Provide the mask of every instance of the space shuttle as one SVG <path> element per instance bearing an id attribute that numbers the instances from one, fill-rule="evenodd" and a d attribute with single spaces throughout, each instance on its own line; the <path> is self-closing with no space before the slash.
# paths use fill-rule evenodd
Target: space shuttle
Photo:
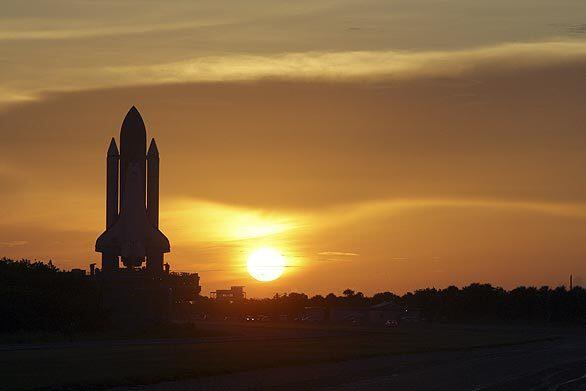
<path id="1" fill-rule="evenodd" d="M 125 267 L 130 269 L 139 268 L 146 260 L 146 269 L 156 274 L 163 272 L 164 254 L 170 252 L 170 244 L 168 239 L 159 229 L 159 155 L 156 143 L 152 138 L 148 151 L 146 151 L 146 130 L 142 117 L 134 105 L 128 112 L 122 124 L 120 135 L 120 151 L 118 151 L 115 139 L 112 138 L 107 155 L 106 206 L 106 229 L 97 239 L 95 249 L 102 254 L 102 272 L 118 271 L 120 260 Z"/>

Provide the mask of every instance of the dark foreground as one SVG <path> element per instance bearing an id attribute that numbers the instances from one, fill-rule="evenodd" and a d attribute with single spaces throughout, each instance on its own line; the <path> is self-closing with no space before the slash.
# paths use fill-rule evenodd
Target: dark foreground
<path id="1" fill-rule="evenodd" d="M 155 391 L 170 390 L 335 390 L 349 391 L 370 390 L 512 390 L 586 390 L 586 345 L 582 339 L 561 341 L 537 342 L 520 345 L 494 348 L 481 348 L 465 351 L 407 354 L 393 356 L 357 359 L 333 363 L 326 363 L 252 371 L 244 373 L 211 377 L 193 380 L 160 383 L 155 385 L 135 387 L 130 389 Z M 116 390 L 129 389 L 125 387 Z"/>
<path id="2" fill-rule="evenodd" d="M 572 390 L 586 388 L 586 339 L 582 329 L 490 326 L 434 325 L 416 324 L 390 329 L 322 326 L 318 325 L 257 325 L 228 323 L 201 323 L 192 337 L 131 339 L 86 337 L 71 342 L 0 344 L 0 388 L 9 390 L 32 389 L 238 390 L 252 389 L 285 390 L 310 389 L 363 390 L 367 389 L 428 390 Z"/>

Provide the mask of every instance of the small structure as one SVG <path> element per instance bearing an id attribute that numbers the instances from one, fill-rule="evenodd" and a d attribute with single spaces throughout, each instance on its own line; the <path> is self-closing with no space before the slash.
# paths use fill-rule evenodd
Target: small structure
<path id="1" fill-rule="evenodd" d="M 384 323 L 388 321 L 395 321 L 397 322 L 401 320 L 407 312 L 406 309 L 392 302 L 384 302 L 379 304 L 371 306 L 368 311 L 368 321 L 371 323 Z"/>
<path id="2" fill-rule="evenodd" d="M 302 315 L 301 320 L 305 322 L 321 322 L 327 320 L 327 308 L 318 306 L 314 306 L 312 307 L 305 307 Z"/>
<path id="3" fill-rule="evenodd" d="M 81 276 L 85 276 L 86 274 L 86 270 L 78 268 L 73 268 L 75 269 L 71 269 L 71 273 L 77 275 Z"/>
<path id="4" fill-rule="evenodd" d="M 383 324 L 389 321 L 401 322 L 402 321 L 418 321 L 421 313 L 417 310 L 411 310 L 392 302 L 384 302 L 370 306 L 337 306 L 329 308 L 329 320 L 335 322 L 351 322 L 355 321 L 373 324 Z"/>
<path id="5" fill-rule="evenodd" d="M 369 307 L 365 306 L 338 306 L 330 308 L 330 313 L 329 320 L 333 322 L 339 322 L 366 321 L 369 317 L 368 318 Z"/>
<path id="6" fill-rule="evenodd" d="M 212 299 L 230 301 L 232 302 L 242 300 L 246 298 L 246 294 L 244 291 L 244 286 L 233 286 L 229 289 L 223 290 L 217 290 L 209 293 Z"/>

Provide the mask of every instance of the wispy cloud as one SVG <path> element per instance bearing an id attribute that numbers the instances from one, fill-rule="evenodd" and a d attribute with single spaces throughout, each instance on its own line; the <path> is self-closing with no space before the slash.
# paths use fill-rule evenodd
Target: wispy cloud
<path id="1" fill-rule="evenodd" d="M 546 66 L 586 60 L 586 40 L 577 39 L 526 43 L 510 43 L 493 46 L 441 51 L 327 51 L 293 52 L 263 55 L 235 54 L 193 57 L 182 61 L 148 64 L 115 65 L 106 61 L 99 65 L 87 65 L 75 67 L 46 69 L 34 75 L 14 75 L 10 81 L 0 85 L 0 102 L 12 103 L 41 98 L 45 92 L 74 91 L 101 88 L 182 83 L 248 81 L 265 79 L 350 81 L 355 80 L 377 81 L 383 79 L 412 79 L 430 77 L 452 77 L 469 76 L 482 70 L 491 72 L 539 66 Z"/>
<path id="2" fill-rule="evenodd" d="M 395 214 L 424 209 L 457 209 L 472 210 L 493 209 L 505 212 L 519 212 L 568 218 L 586 219 L 586 203 L 546 202 L 515 200 L 485 199 L 450 198 L 441 199 L 425 198 L 413 198 L 411 199 L 391 199 L 361 202 L 332 208 L 322 214 L 329 217 L 320 219 L 337 225 L 343 221 L 347 222 L 367 219 L 376 216 L 391 216 Z"/>
<path id="3" fill-rule="evenodd" d="M 323 251 L 316 254 L 320 256 L 316 260 L 322 262 L 346 262 L 351 260 L 355 257 L 359 256 L 359 254 L 354 252 L 334 251 Z"/>
<path id="4" fill-rule="evenodd" d="M 336 80 L 350 78 L 381 77 L 398 78 L 453 76 L 473 71 L 479 67 L 489 66 L 493 69 L 511 69 L 539 65 L 557 64 L 578 59 L 586 59 L 586 41 L 582 40 L 554 41 L 526 43 L 510 43 L 493 46 L 459 50 L 441 51 L 361 51 L 288 53 L 272 55 L 237 55 L 201 57 L 178 62 L 141 66 L 107 67 L 104 71 L 113 75 L 131 75 L 131 79 L 138 84 L 147 81 L 164 83 L 171 82 L 204 81 L 248 80 L 267 78 L 322 78 Z"/>
<path id="5" fill-rule="evenodd" d="M 579 24 L 575 25 L 572 25 L 567 28 L 567 31 L 572 35 L 582 35 L 586 34 L 586 24 Z"/>
<path id="6" fill-rule="evenodd" d="M 28 241 L 20 240 L 13 240 L 15 241 L 10 241 L 0 242 L 0 247 L 5 248 L 12 248 L 26 245 L 27 243 L 28 245 Z"/>
<path id="7" fill-rule="evenodd" d="M 191 29 L 203 27 L 218 26 L 229 21 L 206 21 L 204 22 L 181 22 L 157 24 L 150 23 L 138 24 L 124 24 L 104 26 L 82 26 L 75 28 L 60 28 L 56 25 L 45 27 L 47 28 L 11 29 L 0 29 L 0 41 L 43 40 L 57 40 L 115 36 L 156 32 L 176 31 L 186 29 Z M 68 24 L 67 21 L 57 21 L 63 24 Z"/>
<path id="8" fill-rule="evenodd" d="M 319 252 L 318 255 L 337 256 L 348 256 L 352 257 L 354 256 L 358 256 L 359 254 L 351 252 L 347 252 L 329 251 L 325 251 L 323 252 Z"/>

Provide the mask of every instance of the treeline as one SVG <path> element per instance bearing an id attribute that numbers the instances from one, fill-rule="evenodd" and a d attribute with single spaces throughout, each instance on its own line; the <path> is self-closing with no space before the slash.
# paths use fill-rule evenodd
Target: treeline
<path id="1" fill-rule="evenodd" d="M 425 318 L 434 321 L 450 321 L 454 322 L 475 321 L 546 322 L 586 322 L 586 290 L 580 287 L 575 287 L 571 290 L 561 287 L 552 288 L 545 286 L 539 288 L 533 287 L 518 287 L 509 291 L 487 284 L 475 283 L 460 289 L 454 286 L 443 289 L 424 289 L 402 296 L 400 302 L 405 305 L 419 307 Z"/>
<path id="2" fill-rule="evenodd" d="M 319 295 L 311 297 L 301 293 L 287 293 L 264 299 L 248 299 L 232 303 L 218 301 L 203 297 L 189 305 L 183 303 L 179 312 L 191 318 L 204 314 L 219 318 L 261 314 L 274 316 L 287 315 L 288 319 L 300 318 L 307 307 L 331 308 L 338 306 L 361 307 L 390 302 L 406 308 L 419 310 L 423 319 L 432 322 L 586 322 L 586 290 L 580 287 L 568 290 L 564 287 L 551 288 L 520 287 L 509 291 L 487 284 L 474 283 L 461 289 L 453 286 L 443 289 L 424 289 L 402 295 L 385 292 L 368 297 L 361 293 L 347 289 L 339 296 L 331 293 L 326 296 Z M 55 331 L 66 333 L 101 329 L 110 323 L 108 314 L 100 309 L 100 292 L 95 281 L 79 273 L 62 271 L 49 263 L 25 260 L 18 261 L 2 258 L 0 262 L 0 333 L 31 330 Z"/>
<path id="3" fill-rule="evenodd" d="M 0 332 L 4 333 L 17 331 L 38 330 L 70 333 L 79 330 L 100 329 L 105 316 L 99 312 L 99 295 L 96 286 L 84 276 L 78 273 L 61 271 L 50 262 L 46 263 L 24 259 L 19 261 L 3 258 L 0 261 Z"/>
<path id="4" fill-rule="evenodd" d="M 387 302 L 392 302 L 400 306 L 413 310 L 419 310 L 423 320 L 434 322 L 532 322 L 538 323 L 549 322 L 586 322 L 586 290 L 580 287 L 574 287 L 571 291 L 562 286 L 552 289 L 546 286 L 540 288 L 530 287 L 519 287 L 509 291 L 487 284 L 474 283 L 463 288 L 453 286 L 443 289 L 428 288 L 415 291 L 400 296 L 390 292 L 377 293 L 371 297 L 346 289 L 340 297 L 331 293 L 326 296 L 319 295 L 311 297 L 301 293 L 293 293 L 277 295 L 269 299 L 248 299 L 230 304 L 217 302 L 203 297 L 200 305 L 205 311 L 215 315 L 240 316 L 244 314 L 264 314 L 273 316 L 286 315 L 290 317 L 298 317 L 308 307 L 317 307 L 328 308 L 345 306 L 352 307 L 365 307 Z"/>
<path id="5" fill-rule="evenodd" d="M 0 333 L 12 333 L 18 331 L 40 331 L 57 332 L 72 336 L 75 332 L 103 330 L 112 326 L 112 314 L 101 307 L 100 287 L 97 280 L 77 271 L 61 271 L 50 262 L 32 261 L 26 259 L 16 260 L 0 257 Z M 176 299 L 184 301 L 192 300 L 194 293 L 192 288 L 194 276 L 187 273 L 170 273 L 167 278 L 174 286 Z"/>

